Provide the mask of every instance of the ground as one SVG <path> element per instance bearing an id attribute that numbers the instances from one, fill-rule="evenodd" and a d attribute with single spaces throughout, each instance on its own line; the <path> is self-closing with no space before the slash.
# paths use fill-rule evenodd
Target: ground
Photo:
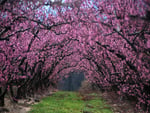
<path id="1" fill-rule="evenodd" d="M 32 110 L 28 113 L 113 113 L 110 106 L 106 104 L 104 100 L 98 95 L 100 94 L 95 93 L 81 94 L 78 92 L 59 91 L 58 91 L 51 96 L 43 98 L 41 102 L 32 106 Z"/>
<path id="2" fill-rule="evenodd" d="M 105 107 L 109 109 L 109 108 L 112 109 L 113 113 L 145 113 L 141 111 L 134 111 L 135 103 L 125 99 L 121 99 L 116 93 L 112 91 L 113 92 L 103 92 L 103 93 L 100 91 L 91 91 L 87 90 L 89 91 L 80 91 L 78 92 L 78 96 L 82 98 L 80 99 L 86 101 L 89 99 L 91 100 L 94 98 L 86 94 L 93 94 L 98 96 L 103 100 L 105 101 L 105 105 L 106 104 L 109 106 L 102 105 L 103 107 L 98 106 L 100 107 L 97 109 L 101 108 L 105 108 Z M 39 105 L 34 101 L 38 99 L 37 98 L 33 97 L 35 98 L 29 98 L 24 100 L 20 100 L 18 104 L 12 103 L 7 97 L 6 100 L 6 104 L 5 108 L 9 109 L 9 112 L 2 112 L 5 113 L 29 113 L 29 111 L 31 110 L 31 106 L 37 104 L 38 107 L 40 107 Z M 92 112 L 93 111 L 89 109 L 95 109 L 93 105 L 87 103 L 84 109 L 84 112 L 83 111 L 80 113 L 95 113 L 97 112 Z M 35 96 L 40 100 L 40 102 L 44 100 L 41 100 L 44 97 L 45 101 L 48 99 L 50 99 L 52 94 L 54 93 L 48 93 L 46 94 L 38 97 L 39 96 Z M 75 107 L 76 110 L 79 106 L 77 106 L 77 108 L 74 106 L 72 104 L 72 107 Z M 91 112 L 86 112 L 86 110 L 90 110 Z M 34 112 L 30 112 L 31 113 L 36 113 Z M 44 112 L 47 113 L 51 113 L 49 112 Z M 57 112 L 60 113 L 64 113 L 62 112 Z M 63 96 L 60 98 L 64 98 Z M 108 112 L 104 112 L 102 113 L 106 113 Z M 55 102 L 54 99 L 53 101 Z M 52 103 L 55 104 L 57 103 Z"/>

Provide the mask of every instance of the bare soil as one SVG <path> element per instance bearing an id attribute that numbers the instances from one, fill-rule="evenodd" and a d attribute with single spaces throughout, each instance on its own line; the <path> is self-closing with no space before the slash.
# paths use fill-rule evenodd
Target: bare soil
<path id="1" fill-rule="evenodd" d="M 10 99 L 9 95 L 6 95 L 5 100 L 5 105 L 4 107 L 0 107 L 0 113 L 28 113 L 29 110 L 30 112 L 31 106 L 31 105 L 36 104 L 44 97 L 52 95 L 53 92 L 55 92 L 55 90 L 51 91 L 50 93 L 50 91 L 42 92 L 37 94 L 32 97 L 28 97 L 25 99 L 21 99 L 17 101 L 19 102 L 15 103 Z"/>
<path id="2" fill-rule="evenodd" d="M 0 113 L 26 113 L 30 110 L 30 106 L 26 104 L 24 100 L 20 100 L 24 103 L 15 103 L 13 102 L 8 98 L 6 96 L 5 101 L 5 105 L 2 109 L 1 107 L 0 110 L 1 108 Z"/>

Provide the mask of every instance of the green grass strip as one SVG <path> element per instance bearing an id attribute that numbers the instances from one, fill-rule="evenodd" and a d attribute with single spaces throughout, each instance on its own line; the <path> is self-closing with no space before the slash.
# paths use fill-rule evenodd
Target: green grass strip
<path id="1" fill-rule="evenodd" d="M 78 94 L 80 93 L 74 92 L 58 91 L 51 96 L 43 98 L 38 104 L 33 105 L 31 111 L 28 112 L 31 113 L 113 113 L 111 109 L 108 105 L 106 105 L 104 100 L 99 97 L 99 95 L 95 93 L 83 95 Z"/>

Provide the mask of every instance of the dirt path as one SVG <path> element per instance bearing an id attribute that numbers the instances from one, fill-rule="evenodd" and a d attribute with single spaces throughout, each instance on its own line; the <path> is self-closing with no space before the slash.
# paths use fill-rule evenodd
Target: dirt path
<path id="1" fill-rule="evenodd" d="M 9 98 L 5 98 L 5 106 L 6 107 L 0 108 L 0 113 L 26 113 L 31 109 L 30 106 L 32 104 L 27 104 L 26 101 L 28 100 L 20 100 L 19 103 L 15 103 L 10 100 Z"/>
<path id="2" fill-rule="evenodd" d="M 0 113 L 28 113 L 29 110 L 30 112 L 31 106 L 31 105 L 36 104 L 40 101 L 43 97 L 52 95 L 53 92 L 56 92 L 54 91 L 52 92 L 45 92 L 47 93 L 43 92 L 42 94 L 38 94 L 33 97 L 29 97 L 26 99 L 21 99 L 17 102 L 19 103 L 16 103 L 12 102 L 8 95 L 6 96 L 5 101 L 5 105 L 4 107 L 0 107 Z"/>
<path id="3" fill-rule="evenodd" d="M 134 106 L 135 108 L 135 103 L 127 100 L 128 99 L 122 99 L 117 95 L 113 92 L 105 92 L 103 93 L 99 91 L 96 91 L 96 93 L 98 93 L 100 97 L 101 97 L 105 100 L 107 101 L 105 102 L 113 108 L 113 113 L 145 113 L 142 111 L 135 111 Z M 24 100 L 19 100 L 19 103 L 14 103 L 10 101 L 11 100 L 7 98 L 5 99 L 6 105 L 4 108 L 0 108 L 0 113 L 27 113 L 29 110 L 30 112 L 31 107 L 29 107 L 33 104 L 35 104 L 39 102 L 35 102 L 35 98 L 32 98 Z M 80 94 L 85 97 L 87 96 L 85 95 L 92 92 L 86 91 L 80 91 Z M 45 95 L 46 96 L 52 95 L 52 93 Z M 5 112 L 1 112 L 1 109 L 4 109 Z M 40 96 L 39 98 L 41 98 Z M 9 112 L 8 111 L 9 109 Z"/>

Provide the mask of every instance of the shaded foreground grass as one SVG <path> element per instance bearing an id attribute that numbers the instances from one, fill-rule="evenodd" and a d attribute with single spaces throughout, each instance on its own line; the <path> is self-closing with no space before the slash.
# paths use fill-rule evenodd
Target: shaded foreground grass
<path id="1" fill-rule="evenodd" d="M 31 111 L 28 113 L 113 113 L 111 109 L 108 105 L 106 105 L 104 100 L 101 97 L 100 98 L 98 94 L 94 93 L 93 93 L 82 95 L 76 92 L 72 92 L 58 91 L 51 96 L 43 98 L 40 103 L 33 105 Z"/>

